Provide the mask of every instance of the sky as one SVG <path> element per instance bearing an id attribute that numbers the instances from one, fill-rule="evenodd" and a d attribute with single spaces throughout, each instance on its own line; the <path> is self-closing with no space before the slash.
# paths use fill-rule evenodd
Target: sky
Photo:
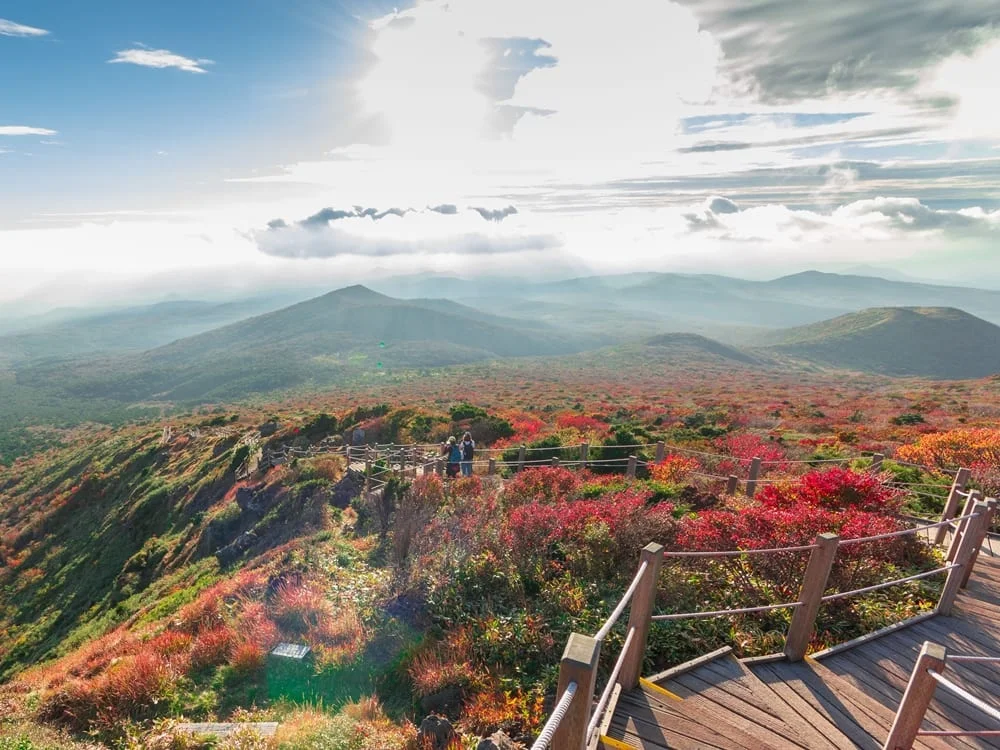
<path id="1" fill-rule="evenodd" d="M 1000 2 L 993 0 L 845 0 L 805 3 L 797 0 L 418 0 L 409 4 L 312 0 L 139 3 L 123 0 L 1 0 L 0 19 L 0 301 L 32 306 L 227 294 L 280 286 L 339 284 L 406 273 L 551 277 L 652 270 L 768 278 L 807 269 L 854 270 L 1000 288 L 1000 83 Z"/>

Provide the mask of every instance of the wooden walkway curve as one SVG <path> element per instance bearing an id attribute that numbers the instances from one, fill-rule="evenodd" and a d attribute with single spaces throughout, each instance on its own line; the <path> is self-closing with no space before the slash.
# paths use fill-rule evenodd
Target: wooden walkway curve
<path id="1" fill-rule="evenodd" d="M 572 633 L 561 661 L 556 707 L 531 750 L 630 750 L 760 749 L 765 750 L 908 750 L 912 748 L 1000 748 L 1000 568 L 988 532 L 997 511 L 997 501 L 958 489 L 964 479 L 957 475 L 951 496 L 966 498 L 965 512 L 938 522 L 865 537 L 840 539 L 835 533 L 820 533 L 813 544 L 795 547 L 704 552 L 668 551 L 656 543 L 645 546 L 633 581 L 595 637 Z M 810 551 L 797 601 L 723 611 L 657 614 L 653 610 L 659 573 L 665 557 L 766 555 Z M 781 608 L 794 610 L 782 653 L 740 661 L 726 647 L 644 680 L 640 675 L 649 629 L 658 621 L 720 616 Z M 818 610 L 825 602 L 869 593 L 939 574 L 947 575 L 935 610 L 810 656 L 806 655 Z M 936 569 L 850 591 L 827 592 L 830 573 L 842 547 L 914 534 L 935 545 L 942 530 L 947 547 L 944 564 Z M 597 679 L 602 641 L 628 607 L 629 616 L 623 647 L 601 691 Z"/>
<path id="2" fill-rule="evenodd" d="M 888 735 L 922 644 L 927 640 L 946 646 L 949 652 L 980 656 L 1000 656 L 1000 559 L 981 555 L 967 589 L 959 595 L 951 615 L 926 618 L 909 626 L 857 645 L 793 663 L 782 660 L 740 662 L 726 649 L 659 675 L 622 694 L 601 743 L 604 747 L 691 750 L 704 748 L 721 750 L 801 748 L 805 750 L 880 750 Z M 926 715 L 925 726 L 933 730 L 1000 730 L 977 709 L 948 694 L 938 690 Z M 961 663 L 950 667 L 957 682 L 985 701 L 995 701 L 1000 692 L 1000 664 Z M 1000 748 L 1000 737 L 919 737 L 913 748 Z"/>

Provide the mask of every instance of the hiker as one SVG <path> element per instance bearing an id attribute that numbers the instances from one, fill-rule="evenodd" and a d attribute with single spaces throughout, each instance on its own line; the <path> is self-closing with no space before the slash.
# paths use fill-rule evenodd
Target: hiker
<path id="1" fill-rule="evenodd" d="M 465 432 L 460 446 L 462 455 L 461 470 L 463 477 L 471 477 L 473 473 L 473 459 L 475 444 L 470 432 Z"/>
<path id="2" fill-rule="evenodd" d="M 451 436 L 442 448 L 442 455 L 446 456 L 447 463 L 446 474 L 449 478 L 457 477 L 459 473 L 462 456 L 462 451 L 454 436 Z"/>

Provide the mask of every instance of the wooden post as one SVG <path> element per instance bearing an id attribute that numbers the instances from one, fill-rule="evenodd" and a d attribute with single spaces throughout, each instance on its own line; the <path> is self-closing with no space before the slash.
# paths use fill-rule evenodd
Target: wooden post
<path id="1" fill-rule="evenodd" d="M 953 530 L 953 534 L 946 557 L 947 562 L 952 562 L 954 559 L 961 542 L 961 539 L 965 532 L 971 519 L 967 519 L 959 522 Z M 978 499 L 978 491 L 972 489 L 968 495 L 965 505 L 960 516 L 967 516 L 973 512 L 973 508 Z"/>
<path id="2" fill-rule="evenodd" d="M 628 458 L 627 474 L 627 478 L 631 479 L 635 479 L 636 475 L 637 463 L 637 457 L 633 455 Z"/>
<path id="3" fill-rule="evenodd" d="M 973 553 L 968 565 L 963 570 L 961 588 L 966 588 L 971 575 L 977 563 L 979 555 L 991 525 L 996 516 L 997 499 L 989 498 L 985 500 L 987 507 L 986 516 L 979 534 L 975 542 Z"/>
<path id="4" fill-rule="evenodd" d="M 351 447 L 352 446 L 348 445 L 345 448 L 345 455 L 348 466 L 349 467 L 351 463 Z"/>
<path id="5" fill-rule="evenodd" d="M 954 562 L 957 567 L 950 569 L 935 612 L 945 616 L 950 615 L 954 603 L 966 571 L 971 565 L 974 553 L 982 543 L 985 524 L 988 520 L 988 507 L 986 503 L 976 501 L 971 512 L 978 514 L 969 520 L 957 548 L 954 558 Z"/>
<path id="6" fill-rule="evenodd" d="M 877 472 L 881 471 L 882 465 L 884 459 L 884 455 L 880 453 L 875 453 L 872 457 L 872 462 L 870 467 L 872 471 Z"/>
<path id="7" fill-rule="evenodd" d="M 738 483 L 739 481 L 737 475 L 730 475 L 728 478 L 726 493 L 731 496 L 736 494 L 738 487 Z"/>
<path id="8" fill-rule="evenodd" d="M 371 459 L 366 459 L 365 464 L 365 470 L 364 489 L 366 493 L 370 490 L 371 479 L 372 463 Z"/>
<path id="9" fill-rule="evenodd" d="M 814 543 L 818 546 L 812 551 L 803 580 L 798 600 L 801 604 L 794 611 L 793 618 L 786 639 L 784 652 L 788 660 L 794 662 L 802 660 L 806 654 L 822 599 L 835 558 L 840 536 L 830 533 L 820 533 Z"/>
<path id="10" fill-rule="evenodd" d="M 761 459 L 758 457 L 754 457 L 750 465 L 749 476 L 746 486 L 746 495 L 749 497 L 753 497 L 756 490 L 757 481 L 759 477 L 761 465 Z"/>
<path id="11" fill-rule="evenodd" d="M 523 471 L 525 462 L 526 452 L 526 445 L 522 444 L 519 449 L 518 462 L 518 472 Z"/>
<path id="12" fill-rule="evenodd" d="M 921 649 L 883 750 L 910 750 L 915 740 L 936 688 L 936 682 L 928 673 L 928 669 L 939 673 L 943 672 L 946 662 L 946 649 L 942 646 L 926 641 Z"/>
<path id="13" fill-rule="evenodd" d="M 591 637 L 572 632 L 567 643 L 561 660 L 557 692 L 557 700 L 562 696 L 571 682 L 576 682 L 576 691 L 567 711 L 553 736 L 551 747 L 555 750 L 583 750 L 586 746 L 586 737 L 594 695 L 597 668 L 600 652 L 600 643 Z"/>
<path id="14" fill-rule="evenodd" d="M 665 459 L 665 444 L 662 440 L 656 443 L 656 456 L 655 463 L 662 463 Z"/>
<path id="15" fill-rule="evenodd" d="M 949 493 L 940 521 L 948 521 L 955 517 L 958 508 L 960 497 L 958 493 L 964 491 L 971 473 L 968 468 L 960 468 L 957 472 Z M 934 539 L 934 544 L 938 545 L 942 545 L 947 538 L 948 526 L 942 526 L 937 529 Z"/>
<path id="16" fill-rule="evenodd" d="M 646 568 L 633 596 L 630 606 L 629 629 L 635 628 L 635 632 L 628 652 L 624 658 L 622 668 L 619 674 L 619 681 L 623 692 L 635 688 L 641 675 L 656 595 L 657 582 L 664 555 L 664 547 L 656 543 L 650 543 L 643 549 L 639 564 L 646 563 Z"/>
<path id="17" fill-rule="evenodd" d="M 492 457 L 488 459 L 488 475 L 495 475 L 496 471 L 496 459 Z"/>
<path id="18" fill-rule="evenodd" d="M 580 458 L 582 467 L 586 469 L 589 458 L 589 443 L 583 442 L 580 446 Z"/>
<path id="19" fill-rule="evenodd" d="M 559 458 L 557 456 L 553 456 L 551 460 L 551 466 L 554 467 L 558 467 L 560 462 Z"/>
<path id="20" fill-rule="evenodd" d="M 439 458 L 435 460 L 435 471 L 439 476 L 443 476 L 445 472 L 445 467 L 443 459 Z"/>

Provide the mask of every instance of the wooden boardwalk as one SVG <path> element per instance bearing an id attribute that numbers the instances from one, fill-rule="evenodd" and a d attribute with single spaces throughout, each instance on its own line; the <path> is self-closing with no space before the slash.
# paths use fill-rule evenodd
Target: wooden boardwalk
<path id="1" fill-rule="evenodd" d="M 926 640 L 945 646 L 950 654 L 1000 657 L 1000 560 L 982 550 L 968 586 L 959 596 L 950 616 L 932 616 L 881 637 L 794 663 L 783 660 L 739 662 L 727 648 L 669 671 L 621 695 L 599 742 L 604 747 L 691 750 L 704 748 L 722 750 L 802 748 L 808 750 L 882 749 L 921 647 Z M 991 719 L 963 700 L 938 689 L 922 724 L 925 729 L 951 731 L 998 730 Z M 1000 694 L 1000 663 L 957 662 L 948 664 L 947 677 L 981 699 L 995 705 Z M 918 748 L 1000 748 L 1000 737 L 923 737 L 912 746 Z"/>

